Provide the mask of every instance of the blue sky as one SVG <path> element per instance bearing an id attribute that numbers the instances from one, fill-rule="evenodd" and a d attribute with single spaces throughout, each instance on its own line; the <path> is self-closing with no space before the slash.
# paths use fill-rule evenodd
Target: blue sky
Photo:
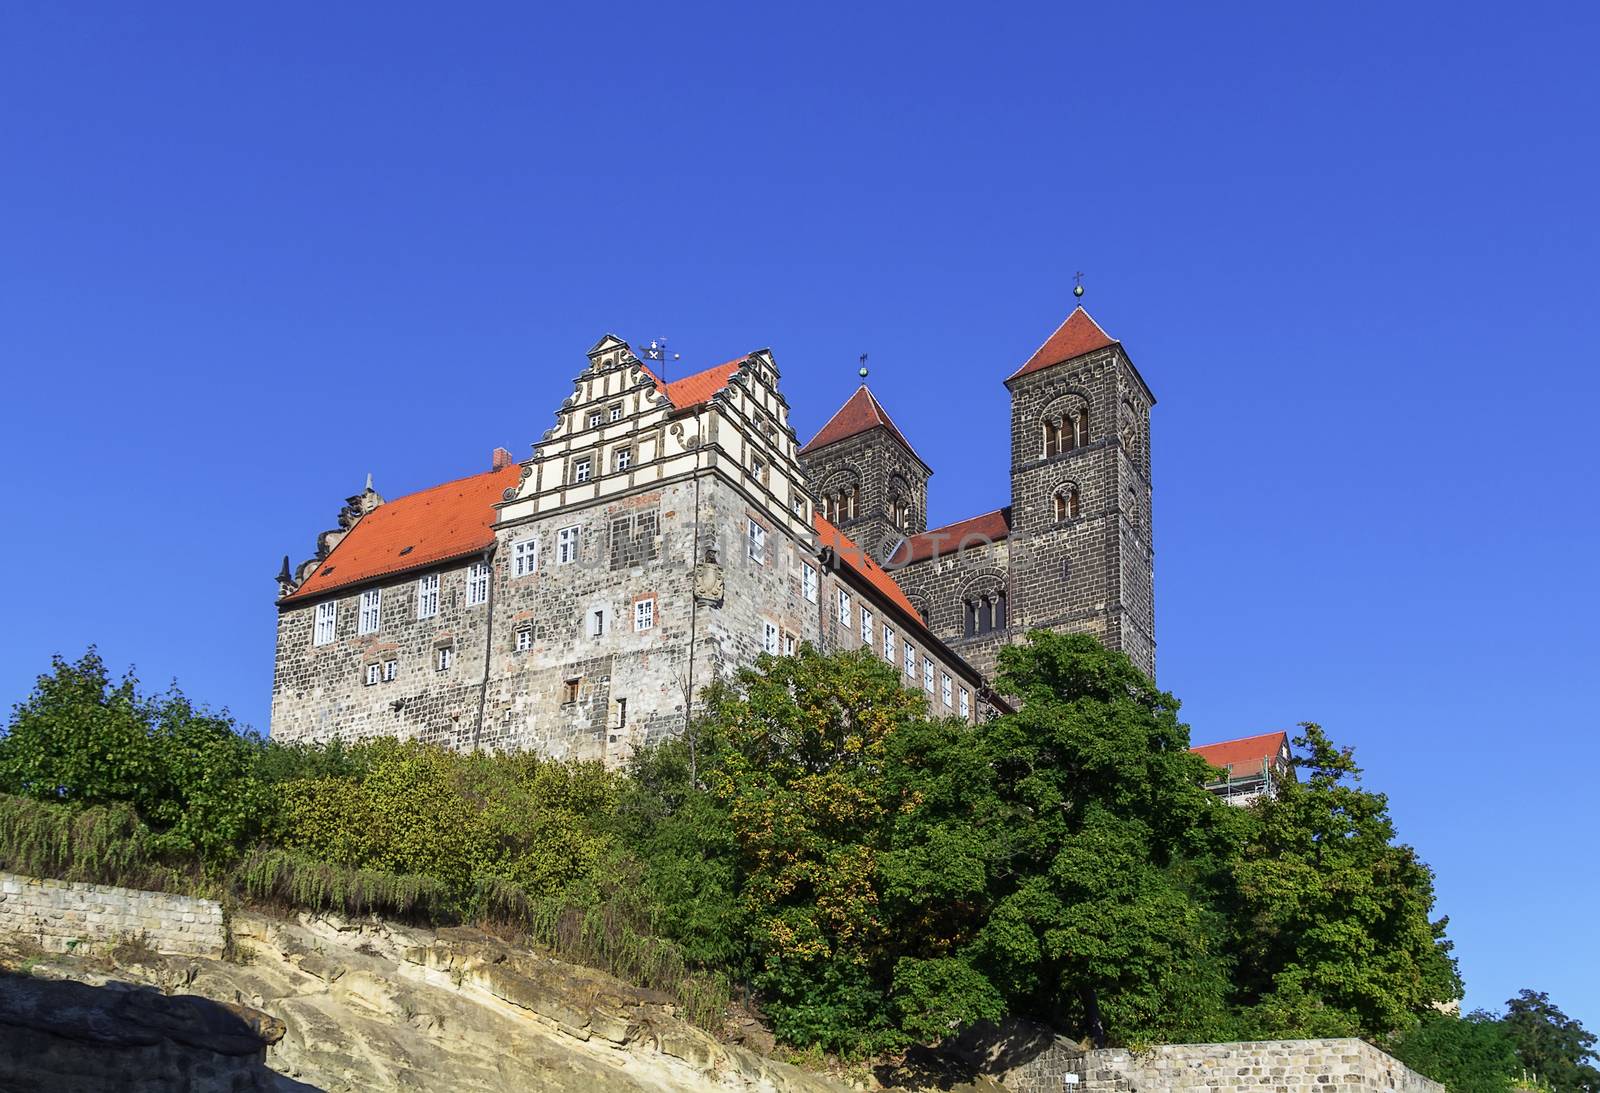
<path id="1" fill-rule="evenodd" d="M 267 727 L 278 561 L 302 558 L 369 470 L 389 496 L 484 468 L 497 443 L 525 458 L 600 333 L 670 338 L 686 369 L 771 345 L 803 440 L 850 394 L 859 353 L 871 353 L 873 387 L 932 468 L 930 516 L 943 523 L 1006 503 L 1006 377 L 1069 311 L 1074 271 L 1085 271 L 1086 306 L 1128 349 L 1159 398 L 1153 425 L 1159 681 L 1180 696 L 1199 742 L 1319 720 L 1390 796 L 1401 832 L 1434 867 L 1474 1006 L 1535 986 L 1600 1031 L 1594 759 L 1597 639 L 1595 407 L 1600 398 L 1596 10 L 1582 5 L 1096 5 L 1059 2 L 991 10 L 926 4 L 688 7 L 314 5 L 14 5 L 0 30 L 0 448 L 5 470 L 0 700 L 19 700 L 51 655 L 98 642 L 106 658 Z"/>

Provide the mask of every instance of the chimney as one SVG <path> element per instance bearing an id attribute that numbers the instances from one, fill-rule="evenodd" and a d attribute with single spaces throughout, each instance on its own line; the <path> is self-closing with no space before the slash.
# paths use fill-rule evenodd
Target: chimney
<path id="1" fill-rule="evenodd" d="M 515 461 L 511 453 L 506 449 L 502 447 L 497 447 L 493 450 L 491 459 L 492 461 L 491 470 L 500 470 L 514 463 Z"/>

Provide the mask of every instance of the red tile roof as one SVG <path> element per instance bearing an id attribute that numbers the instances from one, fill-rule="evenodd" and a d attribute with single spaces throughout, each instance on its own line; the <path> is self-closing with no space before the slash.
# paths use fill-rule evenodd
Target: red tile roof
<path id="1" fill-rule="evenodd" d="M 823 516 L 814 513 L 814 523 L 821 546 L 832 548 L 842 564 L 856 573 L 880 593 L 920 624 L 920 615 L 893 578 L 864 551 Z"/>
<path id="2" fill-rule="evenodd" d="M 706 402 L 719 390 L 726 386 L 733 373 L 750 357 L 748 355 L 712 367 L 671 382 L 665 382 L 646 365 L 641 365 L 642 370 L 656 380 L 657 386 L 676 409 L 684 409 Z"/>
<path id="3" fill-rule="evenodd" d="M 1190 748 L 1192 752 L 1202 757 L 1214 767 L 1227 770 L 1236 775 L 1257 774 L 1263 769 L 1263 764 L 1275 765 L 1280 761 L 1286 761 L 1289 754 L 1289 742 L 1286 732 L 1280 731 Z"/>
<path id="4" fill-rule="evenodd" d="M 1019 369 L 1008 378 L 1006 382 L 1116 343 L 1080 305 L 1068 317 Z"/>
<path id="5" fill-rule="evenodd" d="M 801 449 L 801 454 L 860 434 L 878 427 L 886 428 L 907 450 L 916 455 L 915 450 L 894 424 L 884 409 L 864 383 L 857 390 L 829 420 L 814 438 Z"/>
<path id="6" fill-rule="evenodd" d="M 315 572 L 285 600 L 303 601 L 368 579 L 479 553 L 495 542 L 492 526 L 498 517 L 493 505 L 501 500 L 503 491 L 520 481 L 521 467 L 514 464 L 409 494 L 383 504 L 361 518 L 339 542 Z"/>
<path id="7" fill-rule="evenodd" d="M 928 559 L 936 554 L 951 555 L 962 549 L 963 545 L 975 546 L 1008 538 L 1011 527 L 1011 509 L 1006 507 L 909 537 L 896 551 L 890 560 L 892 565 L 901 566 Z"/>

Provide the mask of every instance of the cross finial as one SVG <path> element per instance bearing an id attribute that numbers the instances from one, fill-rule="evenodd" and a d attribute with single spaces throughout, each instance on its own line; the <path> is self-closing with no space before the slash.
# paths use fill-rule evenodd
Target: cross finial
<path id="1" fill-rule="evenodd" d="M 1073 294 L 1075 298 L 1081 298 L 1084 294 L 1083 280 L 1084 274 L 1081 270 L 1075 273 L 1075 284 L 1073 290 Z"/>
<path id="2" fill-rule="evenodd" d="M 862 353 L 859 357 L 860 366 L 858 372 L 859 377 L 864 381 L 868 375 L 868 370 L 867 365 L 868 357 L 868 353 Z"/>

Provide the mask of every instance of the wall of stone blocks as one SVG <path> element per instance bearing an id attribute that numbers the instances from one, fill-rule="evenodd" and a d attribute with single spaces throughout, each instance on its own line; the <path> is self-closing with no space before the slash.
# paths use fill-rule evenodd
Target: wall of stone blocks
<path id="1" fill-rule="evenodd" d="M 142 938 L 156 952 L 184 956 L 219 956 L 226 944 L 226 928 L 221 905 L 212 900 L 109 886 L 36 878 L 0 872 L 0 935 L 28 938 L 49 952 L 80 952 L 103 951 L 132 938 Z"/>
<path id="2" fill-rule="evenodd" d="M 1264 1091 L 1275 1093 L 1361 1093 L 1380 1090 L 1389 1093 L 1446 1093 L 1445 1086 L 1421 1076 L 1382 1051 L 1358 1039 L 1324 1039 L 1163 1046 L 1137 1053 L 1122 1049 L 1082 1051 L 1062 1042 L 1004 1073 L 1000 1082 L 1015 1093 L 1120 1093 Z"/>
<path id="3" fill-rule="evenodd" d="M 807 454 L 802 458 L 810 488 L 819 498 L 851 483 L 860 489 L 855 519 L 842 518 L 835 523 L 873 558 L 881 561 L 902 536 L 926 530 L 928 469 L 885 430 L 876 428 L 831 444 Z M 911 508 L 909 530 L 893 526 L 889 514 L 892 479 L 902 480 Z"/>

